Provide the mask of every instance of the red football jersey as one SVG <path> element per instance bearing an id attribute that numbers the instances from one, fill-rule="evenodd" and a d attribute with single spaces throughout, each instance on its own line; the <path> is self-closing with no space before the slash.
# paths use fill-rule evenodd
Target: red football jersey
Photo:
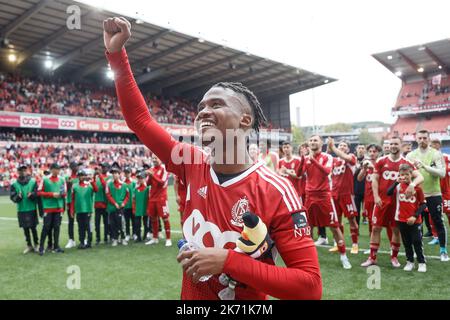
<path id="1" fill-rule="evenodd" d="M 154 174 L 148 178 L 147 184 L 151 187 L 149 195 L 149 201 L 167 201 L 168 174 L 163 164 L 157 167 L 153 167 L 150 169 Z"/>
<path id="2" fill-rule="evenodd" d="M 399 169 L 400 165 L 405 163 L 408 164 L 415 170 L 414 165 L 403 157 L 402 156 L 398 159 L 396 161 L 392 161 L 389 155 L 378 158 L 375 165 L 374 173 L 379 175 L 379 188 L 378 192 L 381 199 L 388 200 L 392 199 L 392 197 L 387 195 L 387 191 L 392 184 L 397 180 L 399 173 Z"/>
<path id="3" fill-rule="evenodd" d="M 174 175 L 174 178 L 178 184 L 178 186 L 177 193 L 180 198 L 180 200 L 183 204 L 186 200 L 186 191 L 187 193 L 186 187 L 184 183 L 178 176 Z"/>
<path id="4" fill-rule="evenodd" d="M 333 160 L 332 156 L 326 153 L 321 152 L 321 153 L 314 155 L 314 160 L 312 160 L 307 156 L 303 162 L 303 171 L 307 175 L 305 191 L 310 195 L 326 193 L 331 191 L 331 183 L 329 175 L 332 169 Z"/>
<path id="5" fill-rule="evenodd" d="M 443 196 L 446 195 L 450 195 L 450 155 L 444 154 L 444 163 L 446 170 L 446 176 L 440 180 L 441 190 Z"/>
<path id="6" fill-rule="evenodd" d="M 425 199 L 424 194 L 421 188 L 417 186 L 415 188 L 415 195 L 408 199 L 407 199 L 405 194 L 408 184 L 402 183 L 396 186 L 396 207 L 395 220 L 401 222 L 407 222 L 408 218 L 409 218 L 415 214 L 420 206 L 425 203 Z M 416 219 L 415 224 L 419 224 L 423 222 L 420 214 Z"/>
<path id="7" fill-rule="evenodd" d="M 235 290 L 237 299 L 261 299 L 269 295 L 282 299 L 320 299 L 322 290 L 320 271 L 316 249 L 310 235 L 310 230 L 304 210 L 295 196 L 294 187 L 285 179 L 275 174 L 259 162 L 233 178 L 221 183 L 209 162 L 206 154 L 197 147 L 176 141 L 172 136 L 153 119 L 134 79 L 125 50 L 106 54 L 116 75 L 115 84 L 122 112 L 127 124 L 140 140 L 166 164 L 168 170 L 182 179 L 186 186 L 187 191 L 184 215 L 183 234 L 186 239 L 200 247 L 234 248 L 236 241 L 243 229 L 242 215 L 248 210 L 257 214 L 266 225 L 269 234 L 276 246 L 271 256 L 261 261 L 256 260 L 245 254 L 229 249 L 222 272 L 227 274 L 239 283 Z M 218 280 L 219 275 L 215 275 L 206 282 L 193 283 L 192 279 L 183 274 L 181 299 L 218 299 L 218 293 L 225 288 Z M 274 258 L 278 251 L 287 267 L 274 266 Z"/>
<path id="8" fill-rule="evenodd" d="M 337 157 L 333 158 L 332 179 L 332 194 L 334 198 L 339 194 L 344 194 L 346 195 L 354 193 L 354 174 L 356 170 L 356 165 L 357 159 L 355 155 L 351 154 L 350 155 L 352 159 L 350 161 L 346 161 L 342 159 Z"/>
<path id="9" fill-rule="evenodd" d="M 287 169 L 292 170 L 297 173 L 299 171 L 301 164 L 301 158 L 297 157 L 292 157 L 292 159 L 288 161 L 285 156 L 284 158 L 280 159 L 279 163 L 279 168 L 283 167 Z M 294 188 L 299 196 L 301 195 L 301 179 L 297 178 L 294 178 L 286 174 L 285 178 L 286 178 L 291 182 L 294 187 Z"/>

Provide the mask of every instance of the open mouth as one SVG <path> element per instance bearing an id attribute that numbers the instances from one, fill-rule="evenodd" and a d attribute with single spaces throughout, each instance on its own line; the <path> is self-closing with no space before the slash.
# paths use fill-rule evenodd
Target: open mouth
<path id="1" fill-rule="evenodd" d="M 203 121 L 200 125 L 199 127 L 201 131 L 202 130 L 214 127 L 214 123 L 209 121 Z"/>

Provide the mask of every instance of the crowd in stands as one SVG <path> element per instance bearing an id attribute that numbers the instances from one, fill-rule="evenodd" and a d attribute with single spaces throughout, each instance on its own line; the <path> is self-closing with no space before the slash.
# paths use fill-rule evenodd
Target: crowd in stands
<path id="1" fill-rule="evenodd" d="M 93 85 L 85 84 L 66 83 L 57 81 L 50 82 L 44 79 L 28 78 L 10 74 L 0 74 L 0 111 L 34 113 L 96 118 L 111 119 L 123 119 L 113 88 L 105 88 Z M 168 98 L 148 93 L 145 97 L 150 113 L 160 123 L 184 125 L 193 125 L 197 111 L 197 102 L 179 98 Z M 268 123 L 267 129 L 275 128 L 272 124 Z"/>
<path id="2" fill-rule="evenodd" d="M 0 76 L 0 111 L 35 113 L 113 119 L 123 119 L 116 97 L 112 89 L 99 88 L 86 84 L 64 83 L 56 81 L 52 83 L 42 79 L 33 79 L 9 74 Z M 196 103 L 179 98 L 166 98 L 159 96 L 148 94 L 145 97 L 152 115 L 161 123 L 167 123 L 185 125 L 192 125 L 196 115 Z"/>
<path id="3" fill-rule="evenodd" d="M 45 133 L 37 130 L 27 129 L 21 129 L 17 130 L 4 130 L 0 131 L 0 141 L 19 142 L 42 142 L 65 143 L 80 143 L 103 144 L 142 144 L 134 134 L 120 134 L 120 135 L 108 133 L 92 133 L 88 134 L 75 132 L 67 133 L 63 131 L 49 130 L 45 130 Z"/>
<path id="4" fill-rule="evenodd" d="M 113 163 L 117 162 L 121 167 L 128 166 L 135 169 L 141 167 L 150 161 L 151 156 L 150 151 L 146 148 L 138 146 L 127 148 L 121 148 L 112 146 L 107 148 L 75 148 L 70 145 L 60 147 L 53 145 L 42 145 L 35 147 L 28 145 L 10 144 L 5 147 L 0 149 L 0 191 L 7 191 L 10 185 L 11 178 L 15 178 L 16 173 L 16 169 L 19 163 L 25 163 L 31 165 L 36 172 L 43 172 L 49 169 L 52 163 L 56 162 L 62 166 L 68 167 L 70 161 L 76 161 L 84 163 L 87 166 L 94 166 L 103 162 Z"/>
<path id="5" fill-rule="evenodd" d="M 431 110 L 444 107 L 450 107 L 450 81 L 449 77 L 445 77 L 437 84 L 433 84 L 432 80 L 424 81 L 403 85 L 401 92 L 396 105 L 395 111 L 399 111 L 404 110 L 408 111 Z"/>

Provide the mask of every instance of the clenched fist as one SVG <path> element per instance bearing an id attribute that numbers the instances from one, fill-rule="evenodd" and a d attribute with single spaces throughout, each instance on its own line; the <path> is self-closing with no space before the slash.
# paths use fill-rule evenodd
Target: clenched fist
<path id="1" fill-rule="evenodd" d="M 121 50 L 131 35 L 131 23 L 122 17 L 115 17 L 113 18 L 109 18 L 103 21 L 104 39 L 105 48 L 111 53 L 116 52 Z"/>

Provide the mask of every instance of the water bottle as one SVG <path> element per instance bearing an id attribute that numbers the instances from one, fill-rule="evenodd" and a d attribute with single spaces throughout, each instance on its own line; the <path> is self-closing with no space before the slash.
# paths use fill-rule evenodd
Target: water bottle
<path id="1" fill-rule="evenodd" d="M 177 245 L 179 249 L 179 253 L 186 251 L 191 251 L 199 249 L 200 248 L 196 245 L 192 243 L 186 242 L 188 241 L 184 239 L 180 239 L 177 244 Z M 202 276 L 199 280 L 201 282 L 205 282 L 209 280 L 212 276 L 213 275 L 204 275 L 206 276 Z"/>

